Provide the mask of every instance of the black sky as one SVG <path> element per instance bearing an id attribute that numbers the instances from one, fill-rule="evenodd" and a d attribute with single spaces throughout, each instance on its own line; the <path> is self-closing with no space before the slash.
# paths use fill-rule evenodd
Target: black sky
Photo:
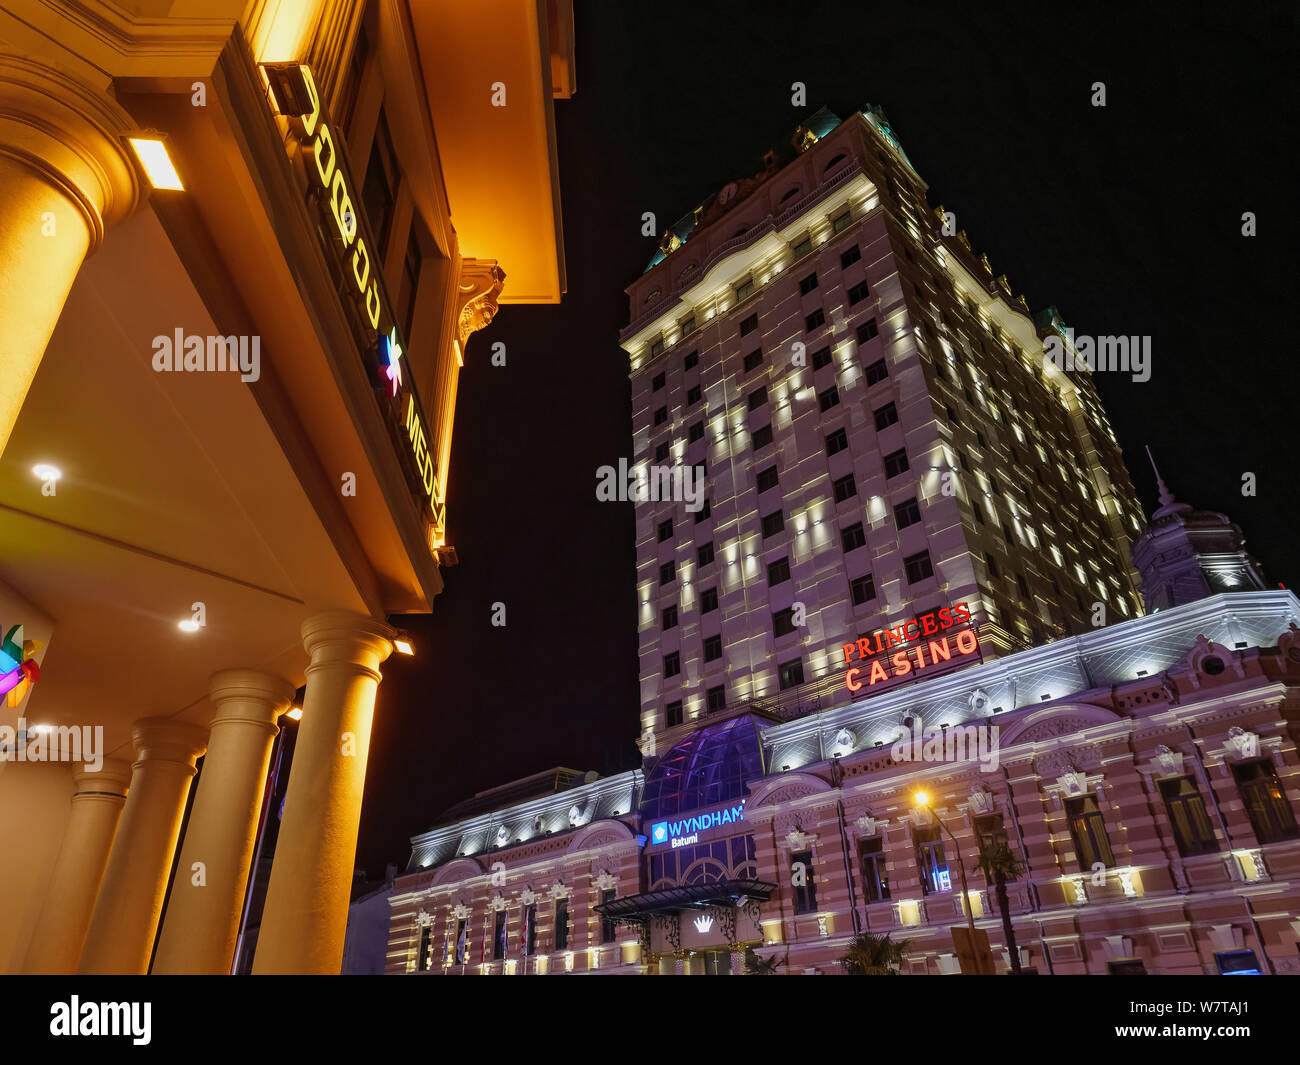
<path id="1" fill-rule="evenodd" d="M 1176 495 L 1199 506 L 1227 511 L 1242 527 L 1269 580 L 1293 584 L 1299 560 L 1293 539 L 1291 290 L 1292 283 L 1296 38 L 1294 5 L 1185 3 L 1144 11 L 1078 6 L 1048 14 L 1035 5 L 965 4 L 959 14 L 915 3 L 643 3 L 576 0 L 577 95 L 555 104 L 569 291 L 560 307 L 509 307 L 471 341 L 460 386 L 448 500 L 449 534 L 461 557 L 430 617 L 408 619 L 420 656 L 388 663 L 378 701 L 357 862 L 373 872 L 409 857 L 408 839 L 461 797 L 554 765 L 609 772 L 637 764 L 632 738 L 639 732 L 632 504 L 596 503 L 596 468 L 631 454 L 630 385 L 616 333 L 627 320 L 625 288 L 655 250 L 639 229 L 646 210 L 668 225 L 726 182 L 757 171 L 765 148 L 785 144 L 798 121 L 824 103 L 841 116 L 878 102 L 930 191 L 1035 310 L 1054 303 L 1078 333 L 1152 336 L 1151 381 L 1099 373 L 1097 383 L 1146 510 L 1156 497 L 1141 445 L 1150 442 Z M 1256 212 L 1258 237 L 1241 236 L 1243 211 Z M 488 364 L 495 341 L 507 345 L 506 367 Z M 807 107 L 790 105 L 795 81 L 807 85 Z M 1257 496 L 1242 497 L 1244 472 L 1257 474 Z M 1097 81 L 1106 83 L 1106 107 L 1089 103 Z M 495 602 L 506 604 L 506 627 L 490 624 Z"/>

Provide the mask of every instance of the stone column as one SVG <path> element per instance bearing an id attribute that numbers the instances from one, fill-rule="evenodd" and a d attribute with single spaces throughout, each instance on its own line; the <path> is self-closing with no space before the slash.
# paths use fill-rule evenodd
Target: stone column
<path id="1" fill-rule="evenodd" d="M 119 135 L 131 127 L 130 119 L 108 96 L 61 71 L 25 56 L 0 53 L 0 322 L 4 322 L 4 373 L 0 375 L 0 454 L 4 449 L 75 277 L 85 257 L 99 246 L 107 226 L 133 210 L 139 194 L 135 171 Z"/>
<path id="2" fill-rule="evenodd" d="M 338 974 L 341 965 L 373 711 L 382 663 L 391 652 L 393 632 L 386 623 L 361 615 L 340 612 L 314 616 L 302 624 L 303 643 L 310 657 L 303 710 L 255 955 L 254 973 Z"/>
<path id="3" fill-rule="evenodd" d="M 208 732 L 201 727 L 165 718 L 147 718 L 135 722 L 133 737 L 138 756 L 132 767 L 131 786 L 83 949 L 79 969 L 81 974 L 143 974 L 147 971 L 191 781 L 196 771 L 195 761 L 204 751 Z"/>
<path id="4" fill-rule="evenodd" d="M 210 700 L 218 709 L 210 727 L 208 744 L 151 972 L 155 974 L 229 974 L 232 965 L 274 737 L 278 734 L 277 719 L 290 705 L 296 690 L 287 680 L 250 670 L 229 670 L 217 673 L 210 679 Z"/>
<path id="5" fill-rule="evenodd" d="M 76 970 L 131 779 L 131 766 L 122 760 L 106 759 L 97 772 L 83 766 L 73 772 L 74 787 L 68 824 L 23 964 L 24 974 L 71 974 Z"/>

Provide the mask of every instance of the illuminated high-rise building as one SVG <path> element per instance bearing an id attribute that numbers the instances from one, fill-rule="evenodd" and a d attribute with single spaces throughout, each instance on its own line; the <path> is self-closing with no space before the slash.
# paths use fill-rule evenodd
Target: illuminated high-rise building
<path id="1" fill-rule="evenodd" d="M 710 717 L 760 709 L 784 718 L 853 701 L 886 688 L 1140 615 L 1143 609 L 1128 548 L 1144 524 L 1123 460 L 1088 371 L 1062 369 L 1044 354 L 1045 336 L 1072 343 L 1054 308 L 1036 317 L 971 244 L 952 213 L 926 207 L 926 189 L 879 109 L 869 108 L 844 121 L 824 109 L 796 130 L 792 162 L 768 153 L 763 170 L 724 187 L 666 231 L 649 268 L 629 288 L 632 319 L 620 336 L 631 363 L 634 465 L 684 467 L 703 476 L 703 498 L 650 500 L 636 505 L 642 749 L 664 748 Z M 972 615 L 964 652 L 942 642 L 959 603 Z"/>

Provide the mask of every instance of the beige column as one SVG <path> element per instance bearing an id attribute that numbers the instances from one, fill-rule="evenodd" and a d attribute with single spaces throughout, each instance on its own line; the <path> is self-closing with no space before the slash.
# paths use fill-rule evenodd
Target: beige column
<path id="1" fill-rule="evenodd" d="M 254 973 L 339 973 L 341 965 L 373 711 L 382 662 L 391 654 L 393 632 L 384 622 L 352 613 L 330 613 L 309 618 L 302 626 L 304 645 L 310 656 L 305 698 L 255 955 Z"/>
<path id="2" fill-rule="evenodd" d="M 207 729 L 166 718 L 147 718 L 137 721 L 132 732 L 138 759 L 133 763 L 131 785 L 90 924 L 78 971 L 84 974 L 143 974 L 147 971 L 191 781 L 196 772 L 195 763 L 206 747 Z"/>
<path id="3" fill-rule="evenodd" d="M 24 974 L 68 974 L 75 973 L 131 779 L 131 764 L 115 759 L 106 759 L 97 772 L 83 766 L 73 772 L 74 786 L 70 817 L 24 960 Z"/>
<path id="4" fill-rule="evenodd" d="M 296 691 L 286 680 L 251 670 L 229 670 L 214 674 L 209 684 L 210 698 L 217 711 L 210 728 L 207 748 L 151 972 L 155 974 L 229 974 L 232 965 L 269 763 L 279 715 L 289 707 Z"/>
<path id="5" fill-rule="evenodd" d="M 135 172 L 119 135 L 131 126 L 129 118 L 108 96 L 59 70 L 21 55 L 0 54 L 0 322 L 4 323 L 4 372 L 0 374 L 0 454 L 4 449 L 81 263 L 101 242 L 106 227 L 133 209 L 139 193 Z"/>

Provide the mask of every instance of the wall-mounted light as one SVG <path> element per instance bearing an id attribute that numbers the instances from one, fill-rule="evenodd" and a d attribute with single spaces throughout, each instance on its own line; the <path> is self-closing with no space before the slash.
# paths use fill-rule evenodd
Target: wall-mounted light
<path id="1" fill-rule="evenodd" d="M 128 137 L 128 141 L 145 175 L 154 189 L 177 191 L 184 191 L 184 185 L 171 159 L 164 140 L 161 136 Z"/>
<path id="2" fill-rule="evenodd" d="M 284 716 L 294 721 L 301 721 L 303 714 L 302 707 L 294 706 L 287 711 Z"/>
<path id="3" fill-rule="evenodd" d="M 414 652 L 413 644 L 408 634 L 402 632 L 395 635 L 393 642 L 393 648 L 400 654 L 408 656 L 413 656 Z"/>

